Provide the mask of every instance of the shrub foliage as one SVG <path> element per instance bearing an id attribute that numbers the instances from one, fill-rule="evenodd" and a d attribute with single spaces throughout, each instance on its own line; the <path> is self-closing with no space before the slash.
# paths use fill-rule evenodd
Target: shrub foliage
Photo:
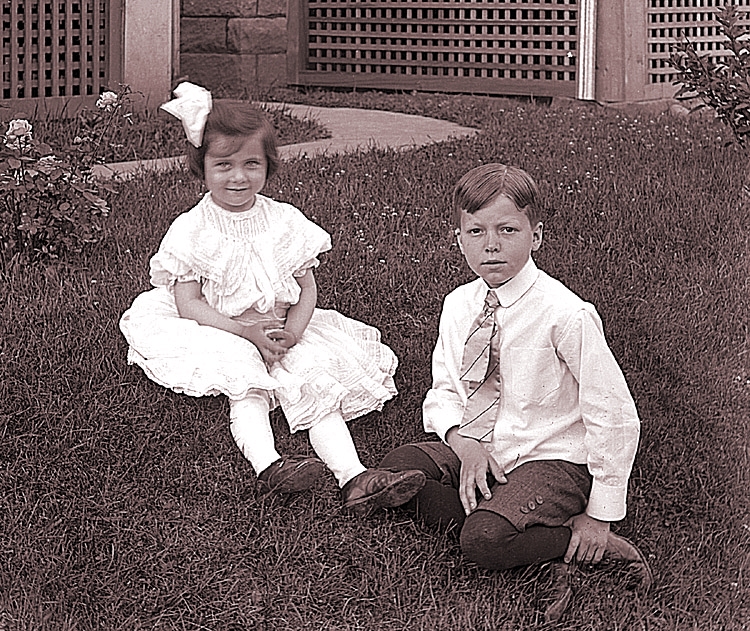
<path id="1" fill-rule="evenodd" d="M 679 99 L 699 98 L 703 106 L 709 106 L 715 111 L 718 118 L 729 127 L 738 141 L 743 144 L 750 130 L 750 36 L 741 25 L 741 14 L 737 7 L 732 4 L 727 4 L 717 11 L 716 18 L 724 32 L 725 40 L 722 44 L 726 51 L 726 55 L 718 61 L 713 60 L 707 55 L 700 57 L 693 42 L 688 39 L 678 44 L 671 56 L 670 63 L 677 71 L 676 84 L 681 86 L 675 97 Z"/>
<path id="2" fill-rule="evenodd" d="M 102 237 L 109 210 L 107 195 L 113 192 L 112 185 L 95 178 L 92 168 L 102 157 L 119 125 L 129 120 L 129 87 L 122 85 L 118 92 L 104 92 L 98 100 L 96 110 L 82 110 L 75 121 L 76 131 L 71 143 L 56 152 L 50 145 L 35 138 L 33 126 L 27 119 L 10 120 L 0 148 L 0 258 L 8 260 L 14 257 L 22 257 L 27 260 L 56 258 L 67 252 L 80 252 L 86 244 L 98 242 Z"/>

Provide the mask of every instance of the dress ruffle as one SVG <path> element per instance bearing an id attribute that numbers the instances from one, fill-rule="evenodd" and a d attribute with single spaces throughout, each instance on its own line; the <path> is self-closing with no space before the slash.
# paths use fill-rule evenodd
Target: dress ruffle
<path id="1" fill-rule="evenodd" d="M 274 392 L 284 411 L 292 431 L 307 429 L 318 420 L 334 410 L 339 410 L 346 422 L 374 410 L 381 410 L 384 404 L 397 394 L 393 379 L 399 361 L 391 349 L 380 342 L 380 332 L 375 328 L 331 310 L 316 309 L 310 323 L 299 341 L 282 360 L 271 367 L 269 374 L 281 384 Z"/>
<path id="2" fill-rule="evenodd" d="M 397 393 L 393 380 L 398 361 L 391 349 L 380 342 L 380 332 L 375 328 L 344 316 L 336 311 L 316 309 L 310 323 L 299 341 L 281 361 L 268 368 L 253 344 L 232 334 L 179 317 L 172 295 L 166 288 L 158 288 L 138 296 L 129 310 L 121 317 L 120 327 L 129 344 L 128 361 L 140 366 L 150 379 L 177 392 L 195 396 L 223 394 L 234 400 L 244 399 L 253 388 L 267 390 L 282 408 L 292 432 L 307 429 L 331 412 L 338 410 L 347 421 L 383 407 Z"/>
<path id="3" fill-rule="evenodd" d="M 279 384 L 270 375 L 256 347 L 249 341 L 213 327 L 199 325 L 196 321 L 179 317 L 172 294 L 165 288 L 157 288 L 139 295 L 120 320 L 120 327 L 129 345 L 128 361 L 141 367 L 150 379 L 167 388 L 196 397 L 223 394 L 234 400 L 245 398 L 252 389 L 275 390 Z"/>

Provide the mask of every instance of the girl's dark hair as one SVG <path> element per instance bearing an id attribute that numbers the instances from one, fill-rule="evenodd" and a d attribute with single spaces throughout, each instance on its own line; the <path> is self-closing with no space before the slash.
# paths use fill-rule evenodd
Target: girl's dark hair
<path id="1" fill-rule="evenodd" d="M 240 139 L 255 135 L 260 134 L 267 163 L 266 180 L 270 179 L 278 168 L 279 162 L 276 139 L 274 129 L 262 111 L 250 103 L 235 101 L 214 100 L 204 129 L 202 144 L 197 148 L 188 142 L 188 165 L 191 172 L 199 179 L 204 180 L 204 162 L 206 153 L 213 139 L 218 135 Z"/>
<path id="2" fill-rule="evenodd" d="M 519 211 L 527 215 L 532 228 L 541 221 L 540 193 L 536 183 L 527 172 L 517 167 L 494 163 L 490 163 L 472 169 L 461 178 L 454 189 L 453 196 L 453 219 L 456 226 L 460 228 L 461 213 L 465 211 L 472 214 L 486 206 L 499 196 L 504 195 L 514 203 Z"/>

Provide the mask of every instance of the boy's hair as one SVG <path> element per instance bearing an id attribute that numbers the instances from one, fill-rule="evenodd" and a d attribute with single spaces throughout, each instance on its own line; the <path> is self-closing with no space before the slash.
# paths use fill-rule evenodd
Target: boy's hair
<path id="1" fill-rule="evenodd" d="M 463 211 L 472 214 L 485 207 L 500 195 L 505 195 L 515 204 L 519 211 L 527 215 L 532 229 L 541 221 L 540 194 L 538 186 L 528 173 L 518 167 L 508 166 L 498 163 L 489 163 L 475 168 L 466 173 L 455 186 L 453 193 L 453 220 L 458 229 L 461 224 L 461 215 Z"/>
<path id="2" fill-rule="evenodd" d="M 279 162 L 275 133 L 273 127 L 260 109 L 247 102 L 214 100 L 212 105 L 212 109 L 206 121 L 201 146 L 197 148 L 188 142 L 188 165 L 191 172 L 199 179 L 204 180 L 204 163 L 206 153 L 213 139 L 219 134 L 238 139 L 243 139 L 259 133 L 267 162 L 266 180 L 270 179 L 278 168 Z"/>

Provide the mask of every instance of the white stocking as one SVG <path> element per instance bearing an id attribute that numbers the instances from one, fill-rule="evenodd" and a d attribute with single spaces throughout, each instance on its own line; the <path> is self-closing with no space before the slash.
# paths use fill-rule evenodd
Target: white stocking
<path id="1" fill-rule="evenodd" d="M 366 470 L 359 458 L 348 428 L 340 413 L 336 412 L 328 415 L 315 425 L 309 429 L 309 439 L 315 452 L 333 473 L 340 487 L 344 486 L 349 480 Z"/>
<path id="2" fill-rule="evenodd" d="M 246 398 L 236 401 L 230 399 L 230 430 L 237 445 L 243 454 L 250 462 L 257 475 L 280 457 L 276 449 L 269 416 L 270 404 L 268 394 L 262 390 L 256 390 L 251 392 Z"/>

